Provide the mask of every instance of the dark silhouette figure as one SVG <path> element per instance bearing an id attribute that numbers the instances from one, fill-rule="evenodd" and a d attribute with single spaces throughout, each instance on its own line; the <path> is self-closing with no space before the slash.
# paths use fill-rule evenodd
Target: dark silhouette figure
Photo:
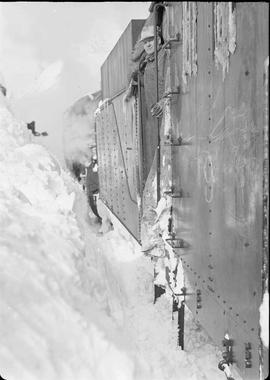
<path id="1" fill-rule="evenodd" d="M 35 126 L 35 121 L 31 121 L 33 122 L 27 123 L 27 127 L 30 131 L 31 129 L 32 134 L 35 136 L 48 136 L 48 133 L 45 131 L 41 133 L 36 131 Z"/>
<path id="2" fill-rule="evenodd" d="M 84 166 L 78 162 L 73 162 L 72 165 L 71 171 L 75 177 L 78 181 L 79 183 L 81 180 L 81 172 L 82 174 L 84 170 Z"/>

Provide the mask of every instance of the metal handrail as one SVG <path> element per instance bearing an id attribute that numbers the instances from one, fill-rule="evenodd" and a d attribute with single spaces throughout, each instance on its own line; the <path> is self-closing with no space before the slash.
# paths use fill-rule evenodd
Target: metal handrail
<path id="1" fill-rule="evenodd" d="M 158 39 L 157 30 L 157 11 L 160 7 L 165 8 L 165 5 L 161 3 L 156 3 L 153 8 L 154 16 L 154 48 L 155 64 L 155 68 L 156 90 L 156 103 L 158 103 L 159 99 L 159 90 L 158 71 L 158 48 L 157 37 Z M 156 123 L 158 134 L 157 155 L 157 203 L 158 203 L 161 197 L 160 186 L 160 163 L 161 159 L 160 144 L 161 139 L 160 138 L 160 123 L 158 118 L 156 118 Z"/>

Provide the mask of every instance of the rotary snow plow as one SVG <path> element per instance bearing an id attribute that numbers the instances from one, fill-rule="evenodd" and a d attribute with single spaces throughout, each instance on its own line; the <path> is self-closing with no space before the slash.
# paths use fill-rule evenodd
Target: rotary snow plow
<path id="1" fill-rule="evenodd" d="M 264 293 L 268 291 L 268 182 L 269 178 L 268 159 L 268 77 L 269 73 L 268 42 L 268 3 L 182 2 L 151 3 L 149 18 L 145 21 L 133 19 L 101 68 L 102 100 L 96 114 L 96 131 L 100 192 L 99 197 L 139 243 L 155 264 L 155 285 L 172 294 L 173 310 L 179 313 L 179 344 L 184 347 L 183 311 L 185 303 L 213 340 L 223 350 L 223 359 L 218 366 L 230 379 L 230 367 L 235 364 L 246 380 L 261 379 L 268 374 L 267 345 L 261 338 L 260 309 Z M 184 278 L 180 275 L 183 268 Z"/>

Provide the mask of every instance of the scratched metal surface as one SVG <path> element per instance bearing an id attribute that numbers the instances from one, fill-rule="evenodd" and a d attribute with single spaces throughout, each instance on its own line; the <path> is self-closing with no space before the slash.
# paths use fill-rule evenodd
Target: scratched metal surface
<path id="1" fill-rule="evenodd" d="M 131 115 L 130 114 L 131 110 L 127 110 L 127 118 L 125 118 L 122 107 L 123 101 L 123 95 L 117 97 L 108 105 L 104 107 L 96 119 L 97 127 L 97 141 L 99 168 L 100 188 L 100 197 L 111 211 L 138 241 L 140 240 L 139 231 L 139 208 L 137 202 L 138 174 L 137 176 L 138 164 L 136 157 L 136 144 L 137 144 L 135 124 L 130 122 Z"/>
<path id="2" fill-rule="evenodd" d="M 269 201 L 269 57 L 265 60 L 264 75 L 264 113 L 263 111 L 264 119 L 264 125 L 263 142 L 264 146 L 263 179 L 263 267 L 262 272 L 263 280 L 262 285 L 264 293 L 268 288 L 269 266 Z M 262 360 L 264 364 L 263 368 L 263 372 L 264 378 L 267 378 L 269 371 L 269 348 L 266 348 L 263 344 Z"/>
<path id="3" fill-rule="evenodd" d="M 236 3 L 237 46 L 234 54 L 230 56 L 229 69 L 223 82 L 222 66 L 215 66 L 213 47 L 213 3 L 197 3 L 198 7 L 197 19 L 198 37 L 197 43 L 198 65 L 197 75 L 188 77 L 186 86 L 182 82 L 181 93 L 172 109 L 172 135 L 191 141 L 192 145 L 172 147 L 172 168 L 173 188 L 177 190 L 182 189 L 185 195 L 179 199 L 173 199 L 173 228 L 176 236 L 185 240 L 190 244 L 190 248 L 178 250 L 187 275 L 187 284 L 193 290 L 200 289 L 202 293 L 202 309 L 196 309 L 195 295 L 189 298 L 188 304 L 216 343 L 220 345 L 225 334 L 229 333 L 234 341 L 234 351 L 235 361 L 246 379 L 259 379 L 259 309 L 262 293 L 262 239 L 263 129 L 264 85 L 263 80 L 265 59 L 268 55 L 268 3 Z M 172 56 L 171 67 L 178 65 L 178 75 L 172 78 L 172 87 L 177 86 L 173 81 L 182 77 L 182 50 L 180 45 Z M 245 368 L 245 343 L 251 343 L 252 368 Z M 181 21 L 181 7 L 175 4 L 175 9 Z M 181 31 L 181 26 L 174 25 L 174 32 Z"/>

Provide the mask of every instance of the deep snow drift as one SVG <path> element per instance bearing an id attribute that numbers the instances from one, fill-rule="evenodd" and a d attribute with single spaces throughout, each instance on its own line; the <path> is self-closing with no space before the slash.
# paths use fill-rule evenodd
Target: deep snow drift
<path id="1" fill-rule="evenodd" d="M 187 311 L 185 352 L 177 348 L 177 321 L 172 319 L 170 300 L 163 296 L 153 306 L 153 270 L 151 262 L 141 254 L 139 247 L 113 219 L 114 230 L 101 235 L 87 206 L 86 199 L 81 189 L 67 173 L 62 170 L 56 160 L 41 146 L 31 143 L 30 133 L 24 123 L 17 121 L 4 105 L 0 105 L 0 257 L 1 262 L 0 291 L 0 375 L 7 380 L 150 380 L 224 380 L 224 374 L 216 368 L 221 355 Z M 101 213 L 105 220 L 105 208 Z"/>
<path id="2" fill-rule="evenodd" d="M 0 324 L 1 341 L 0 348 L 0 374 L 9 380 L 16 379 L 34 380 L 39 379 L 132 379 L 133 363 L 106 335 L 114 328 L 110 319 L 101 309 L 103 301 L 100 297 L 105 293 L 105 285 L 95 267 L 89 268 L 88 276 L 91 288 L 84 288 L 80 274 L 80 268 L 84 266 L 85 247 L 73 210 L 75 193 L 80 194 L 78 187 L 66 173 L 62 172 L 58 164 L 42 146 L 27 143 L 29 136 L 25 124 L 17 122 L 5 107 L 0 107 L 1 141 L 0 182 L 1 273 L 0 298 L 1 299 Z"/>

